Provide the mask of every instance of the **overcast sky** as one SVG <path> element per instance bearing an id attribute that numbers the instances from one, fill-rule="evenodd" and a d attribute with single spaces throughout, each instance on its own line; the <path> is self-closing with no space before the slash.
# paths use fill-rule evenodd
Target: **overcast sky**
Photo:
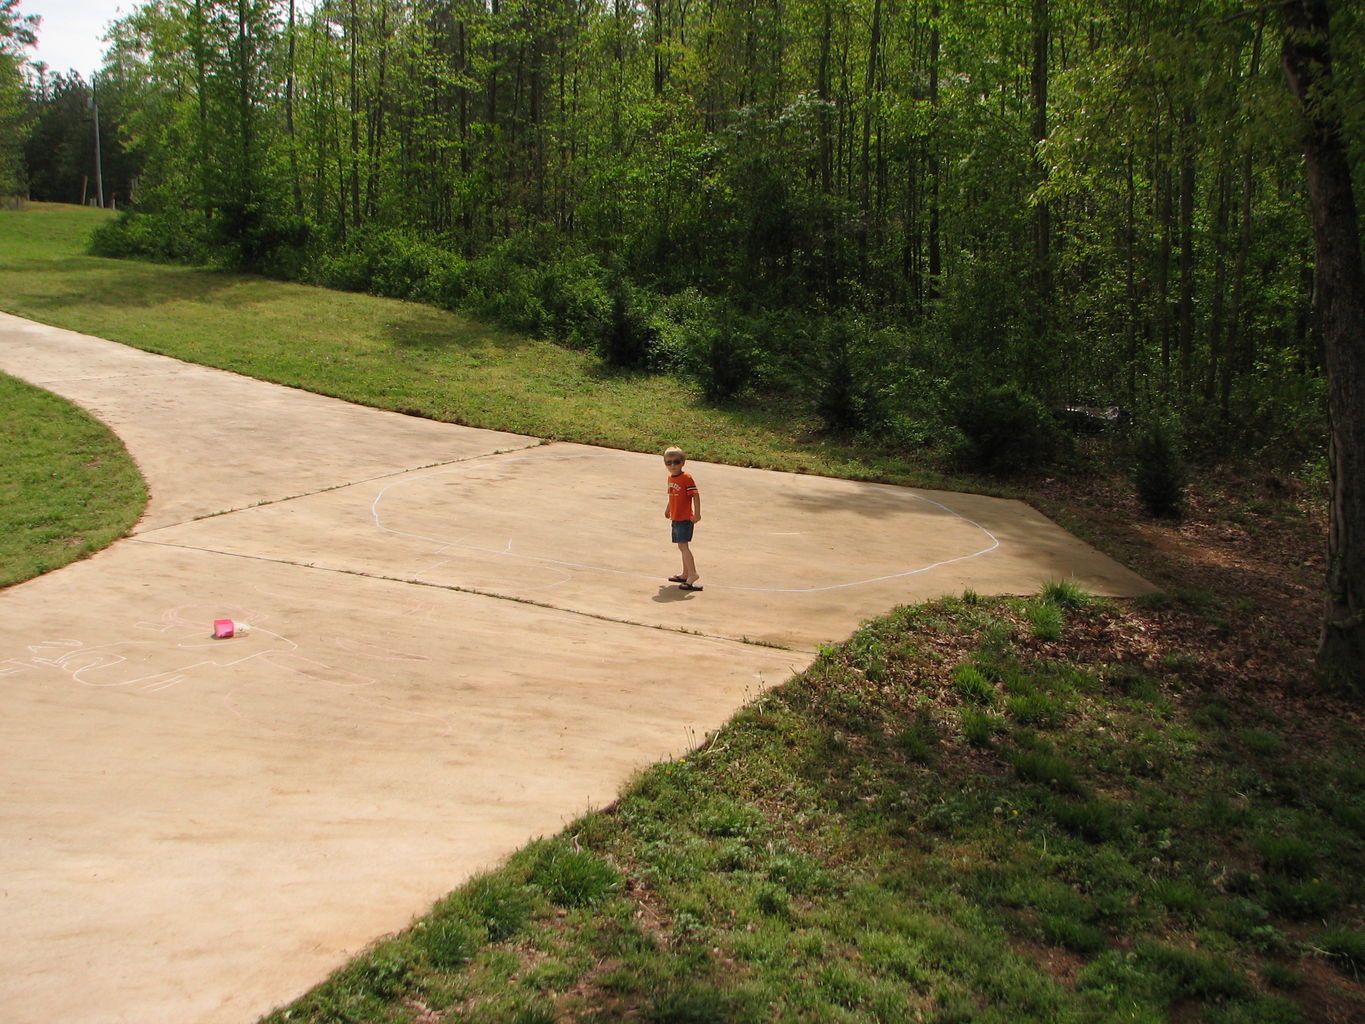
<path id="1" fill-rule="evenodd" d="M 105 44 L 100 41 L 108 23 L 139 7 L 139 0 L 19 0 L 19 14 L 40 16 L 37 47 L 26 52 L 30 60 L 46 62 L 51 72 L 77 70 L 88 83 L 101 63 Z"/>

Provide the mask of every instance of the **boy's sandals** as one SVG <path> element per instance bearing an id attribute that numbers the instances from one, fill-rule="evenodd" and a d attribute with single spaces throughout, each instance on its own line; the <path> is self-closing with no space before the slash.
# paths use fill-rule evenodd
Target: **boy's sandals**
<path id="1" fill-rule="evenodd" d="M 702 591 L 704 588 L 700 585 L 694 583 L 690 583 L 685 580 L 679 584 L 679 589 L 686 591 Z"/>
<path id="2" fill-rule="evenodd" d="M 687 581 L 685 576 L 681 575 L 675 575 L 668 577 L 668 581 L 676 583 L 686 583 Z"/>

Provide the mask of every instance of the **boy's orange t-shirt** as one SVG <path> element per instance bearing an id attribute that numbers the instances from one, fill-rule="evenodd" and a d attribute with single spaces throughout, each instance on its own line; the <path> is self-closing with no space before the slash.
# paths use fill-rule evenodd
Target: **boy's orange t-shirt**
<path id="1" fill-rule="evenodd" d="M 671 474 L 668 478 L 669 518 L 673 521 L 690 521 L 692 517 L 692 497 L 699 491 L 691 475 L 684 472 L 675 476 Z"/>

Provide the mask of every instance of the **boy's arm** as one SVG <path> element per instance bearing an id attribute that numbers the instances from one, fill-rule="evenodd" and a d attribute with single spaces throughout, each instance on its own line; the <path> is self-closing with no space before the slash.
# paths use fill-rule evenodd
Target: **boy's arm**
<path id="1" fill-rule="evenodd" d="M 695 522 L 699 521 L 701 517 L 701 502 L 700 493 L 697 492 L 692 495 L 692 521 Z"/>

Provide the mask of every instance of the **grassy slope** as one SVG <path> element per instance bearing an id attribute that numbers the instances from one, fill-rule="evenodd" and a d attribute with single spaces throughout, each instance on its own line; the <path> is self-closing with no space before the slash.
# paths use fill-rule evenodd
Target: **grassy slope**
<path id="1" fill-rule="evenodd" d="M 373 406 L 415 413 L 435 419 L 634 450 L 657 450 L 682 438 L 693 458 L 841 476 L 932 485 L 937 478 L 907 459 L 869 460 L 866 453 L 808 435 L 788 411 L 739 406 L 720 409 L 702 403 L 694 392 L 667 378 L 605 370 L 594 356 L 501 331 L 452 313 L 417 304 L 268 281 L 250 276 L 101 259 L 77 254 L 97 212 L 34 203 L 23 212 L 0 211 L 0 310 L 188 360 Z"/>
<path id="2" fill-rule="evenodd" d="M 896 611 L 825 653 L 805 674 L 751 706 L 689 758 L 649 769 L 616 805 L 532 846 L 443 902 L 409 932 L 380 944 L 278 1019 L 319 1021 L 1178 1020 L 1274 1021 L 1365 1020 L 1362 881 L 1365 877 L 1365 729 L 1354 707 L 1302 694 L 1315 572 L 1313 503 L 1255 486 L 1254 501 L 1201 490 L 1180 527 L 1137 522 L 1130 499 L 1093 481 L 1048 481 L 1027 496 L 1162 582 L 1177 598 L 1138 606 L 1085 603 L 1063 590 L 1033 602 L 958 600 Z M 855 453 L 805 440 L 793 425 L 757 410 L 709 410 L 671 381 L 600 374 L 591 359 L 420 307 L 202 272 L 110 263 L 70 254 L 86 211 L 29 210 L 24 246 L 46 248 L 43 260 L 16 260 L 12 216 L 0 214 L 0 308 L 318 391 L 465 422 L 632 448 L 658 447 L 681 422 L 702 458 L 925 483 L 909 462 L 854 466 Z"/>
<path id="3" fill-rule="evenodd" d="M 0 468 L 0 588 L 57 568 L 102 548 L 126 533 L 142 514 L 147 496 L 144 482 L 122 443 L 102 424 L 70 402 L 4 375 L 0 379 Z"/>

